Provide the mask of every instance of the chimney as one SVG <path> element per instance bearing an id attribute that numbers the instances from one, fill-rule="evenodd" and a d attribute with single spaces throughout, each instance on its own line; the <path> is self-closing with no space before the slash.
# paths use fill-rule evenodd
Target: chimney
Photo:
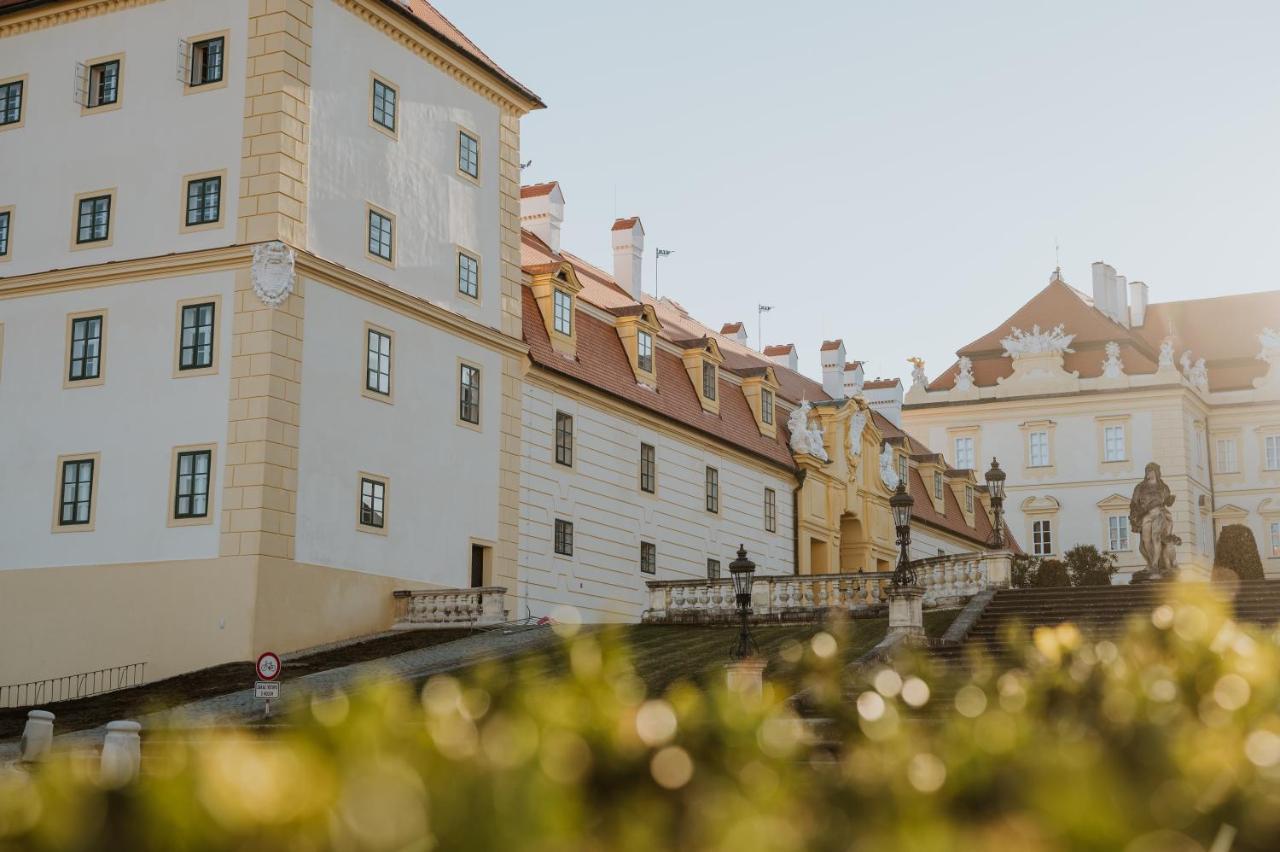
<path id="1" fill-rule="evenodd" d="M 897 379 L 882 379 L 878 378 L 864 384 L 863 396 L 872 410 L 878 412 L 896 426 L 901 427 L 902 423 L 902 410 L 904 399 L 904 392 L 902 382 Z"/>
<path id="2" fill-rule="evenodd" d="M 821 347 L 820 355 L 822 367 L 822 381 L 823 389 L 832 399 L 839 399 L 844 397 L 844 369 L 846 361 L 846 354 L 845 347 L 841 338 L 831 341 L 824 341 Z"/>
<path id="3" fill-rule="evenodd" d="M 550 247 L 553 252 L 558 254 L 560 250 L 560 232 L 564 217 L 564 197 L 557 182 L 551 182 L 521 187 L 520 215 L 522 227 L 530 231 Z"/>
<path id="4" fill-rule="evenodd" d="M 1129 292 L 1129 311 L 1131 327 L 1140 328 L 1144 326 L 1149 296 L 1148 286 L 1144 282 L 1135 281 L 1128 284 Z"/>
<path id="5" fill-rule="evenodd" d="M 744 346 L 747 346 L 748 336 L 743 322 L 736 322 L 734 323 L 727 323 L 723 325 L 720 334 L 733 339 L 738 343 Z"/>
<path id="6" fill-rule="evenodd" d="M 764 348 L 763 353 L 766 358 L 778 365 L 786 368 L 794 372 L 798 371 L 798 354 L 794 343 L 779 345 L 771 345 Z"/>
<path id="7" fill-rule="evenodd" d="M 843 395 L 847 397 L 862 395 L 865 378 L 863 361 L 845 363 L 843 379 Z"/>
<path id="8" fill-rule="evenodd" d="M 1128 327 L 1129 322 L 1128 290 L 1126 277 L 1117 274 L 1112 305 L 1117 309 L 1114 317 L 1117 322 Z"/>
<path id="9" fill-rule="evenodd" d="M 1115 316 L 1115 311 L 1112 305 L 1112 300 L 1114 293 L 1115 271 L 1113 267 L 1100 261 L 1092 264 L 1093 299 L 1096 308 L 1108 316 Z"/>
<path id="10" fill-rule="evenodd" d="M 614 277 L 617 284 L 631 295 L 636 302 L 641 302 L 642 262 L 644 246 L 644 229 L 638 216 L 616 220 L 612 227 L 611 235 L 614 259 Z"/>

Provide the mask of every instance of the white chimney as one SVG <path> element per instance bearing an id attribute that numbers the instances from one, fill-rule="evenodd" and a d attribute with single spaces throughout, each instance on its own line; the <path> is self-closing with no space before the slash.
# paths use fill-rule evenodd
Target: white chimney
<path id="1" fill-rule="evenodd" d="M 558 254 L 560 250 L 560 232 L 564 217 L 564 197 L 557 182 L 552 182 L 521 187 L 521 197 L 520 206 L 522 227 L 530 231 L 550 247 L 553 252 Z"/>
<path id="2" fill-rule="evenodd" d="M 748 341 L 748 335 L 745 328 L 745 324 L 741 322 L 727 323 L 722 326 L 721 335 L 731 338 L 741 345 L 746 346 Z"/>
<path id="3" fill-rule="evenodd" d="M 1113 304 L 1116 309 L 1114 319 L 1121 324 L 1127 327 L 1129 323 L 1128 290 L 1126 277 L 1122 275 L 1117 275 L 1113 299 Z"/>
<path id="4" fill-rule="evenodd" d="M 1130 304 L 1129 309 L 1131 327 L 1139 328 L 1144 326 L 1149 296 L 1148 286 L 1144 282 L 1138 281 L 1128 283 Z"/>
<path id="5" fill-rule="evenodd" d="M 847 397 L 862 395 L 865 378 L 864 366 L 862 362 L 845 363 L 843 379 L 843 395 Z"/>
<path id="6" fill-rule="evenodd" d="M 1093 296 L 1095 307 L 1106 315 L 1114 317 L 1117 313 L 1113 304 L 1115 281 L 1115 269 L 1106 263 L 1100 261 L 1092 264 L 1092 272 Z"/>
<path id="7" fill-rule="evenodd" d="M 798 353 L 794 344 L 789 343 L 781 345 L 772 345 L 764 348 L 763 355 L 771 361 L 794 372 L 798 371 Z"/>
<path id="8" fill-rule="evenodd" d="M 641 301 L 642 263 L 644 244 L 644 229 L 638 216 L 616 220 L 612 227 L 611 235 L 614 259 L 614 277 L 617 284 L 631 295 L 636 302 Z"/>
<path id="9" fill-rule="evenodd" d="M 844 397 L 844 371 L 846 360 L 846 351 L 842 339 L 837 339 L 833 341 L 824 341 L 821 347 L 822 381 L 823 389 L 832 399 L 839 399 Z"/>
<path id="10" fill-rule="evenodd" d="M 872 410 L 879 413 L 895 425 L 901 427 L 902 423 L 902 410 L 904 399 L 903 383 L 899 380 L 882 380 L 878 379 L 869 383 L 864 387 L 863 396 Z"/>

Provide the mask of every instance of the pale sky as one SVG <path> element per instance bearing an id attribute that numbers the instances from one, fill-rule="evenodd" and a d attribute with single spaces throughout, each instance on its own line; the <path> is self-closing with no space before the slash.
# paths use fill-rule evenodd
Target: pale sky
<path id="1" fill-rule="evenodd" d="M 952 2 L 790 2 L 539 0 L 436 0 L 442 12 L 549 105 L 522 121 L 524 183 L 558 179 L 567 198 L 563 246 L 611 270 L 609 227 L 616 216 L 641 215 L 646 229 L 645 291 L 653 291 L 653 247 L 677 251 L 661 262 L 660 295 L 674 297 L 706 324 L 745 320 L 755 346 L 757 303 L 776 306 L 764 319 L 765 343 L 796 342 L 803 372 L 818 377 L 818 345 L 824 337 L 844 337 L 850 358 L 868 361 L 868 375 L 908 375 L 907 356 L 922 355 L 931 378 L 951 364 L 956 349 L 990 330 L 1047 283 L 1055 262 L 1055 239 L 1067 283 L 1089 292 L 1091 261 L 1105 260 L 1130 279 L 1149 283 L 1152 302 L 1273 289 L 1280 273 L 1280 4 L 1273 1 L 1036 2 L 1031 0 Z"/>

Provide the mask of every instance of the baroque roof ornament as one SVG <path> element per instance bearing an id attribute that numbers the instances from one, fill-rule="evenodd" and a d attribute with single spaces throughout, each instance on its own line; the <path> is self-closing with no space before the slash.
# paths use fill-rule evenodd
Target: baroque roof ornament
<path id="1" fill-rule="evenodd" d="M 886 441 L 882 447 L 880 458 L 880 474 L 883 484 L 891 491 L 896 490 L 899 483 L 899 477 L 896 468 L 893 447 Z"/>
<path id="2" fill-rule="evenodd" d="M 972 360 L 967 356 L 961 356 L 959 360 L 959 370 L 955 384 L 955 390 L 966 391 L 974 389 L 975 385 Z"/>
<path id="3" fill-rule="evenodd" d="M 1161 345 L 1158 367 L 1161 370 L 1170 369 L 1174 368 L 1174 341 L 1172 335 L 1165 338 Z"/>
<path id="4" fill-rule="evenodd" d="M 812 405 L 803 399 L 801 403 L 797 408 L 793 409 L 788 419 L 788 429 L 790 433 L 790 449 L 797 454 L 808 454 L 825 462 L 829 461 L 824 444 L 822 430 L 820 426 L 810 428 L 809 421 Z"/>
<path id="5" fill-rule="evenodd" d="M 1103 377 L 1111 379 L 1124 377 L 1124 365 L 1120 355 L 1120 346 L 1115 340 L 1107 343 L 1105 348 L 1106 358 L 1102 363 L 1103 373 Z"/>
<path id="6" fill-rule="evenodd" d="M 1264 361 L 1271 365 L 1280 364 L 1280 332 L 1267 327 L 1257 336 L 1261 349 L 1256 359 Z"/>
<path id="7" fill-rule="evenodd" d="M 925 359 L 918 357 L 912 357 L 907 359 L 909 363 L 913 365 L 912 375 L 912 383 L 913 387 L 918 385 L 922 387 L 927 387 L 928 379 L 925 370 Z"/>
<path id="8" fill-rule="evenodd" d="M 860 457 L 862 449 L 862 438 L 867 422 L 867 416 L 864 410 L 860 409 L 850 418 L 849 437 L 852 455 Z"/>
<path id="9" fill-rule="evenodd" d="M 1013 327 L 1011 336 L 1002 339 L 1001 343 L 1004 348 L 1006 357 L 1016 358 L 1026 355 L 1049 354 L 1061 354 L 1075 352 L 1069 347 L 1076 335 L 1066 333 L 1064 324 L 1060 324 L 1049 330 L 1042 331 L 1037 323 L 1029 333 L 1017 327 Z"/>
<path id="10" fill-rule="evenodd" d="M 295 277 L 294 270 L 295 254 L 292 248 L 279 241 L 264 242 L 253 246 L 253 257 L 251 269 L 251 278 L 254 291 L 265 305 L 271 307 L 278 307 L 285 302 L 294 289 Z"/>

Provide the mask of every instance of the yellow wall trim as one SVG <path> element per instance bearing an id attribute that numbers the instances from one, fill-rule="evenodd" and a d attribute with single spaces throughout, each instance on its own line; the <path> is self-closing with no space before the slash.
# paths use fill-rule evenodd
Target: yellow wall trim
<path id="1" fill-rule="evenodd" d="M 124 283 L 199 274 L 248 266 L 251 260 L 251 246 L 230 246 L 221 248 L 97 264 L 67 269 L 59 269 L 4 278 L 0 278 L 0 299 L 19 297 Z"/>
<path id="2" fill-rule="evenodd" d="M 0 22 L 0 38 L 13 36 L 62 24 L 71 23 L 109 13 L 154 3 L 158 0 L 73 0 L 73 2 L 53 4 L 13 14 Z"/>

